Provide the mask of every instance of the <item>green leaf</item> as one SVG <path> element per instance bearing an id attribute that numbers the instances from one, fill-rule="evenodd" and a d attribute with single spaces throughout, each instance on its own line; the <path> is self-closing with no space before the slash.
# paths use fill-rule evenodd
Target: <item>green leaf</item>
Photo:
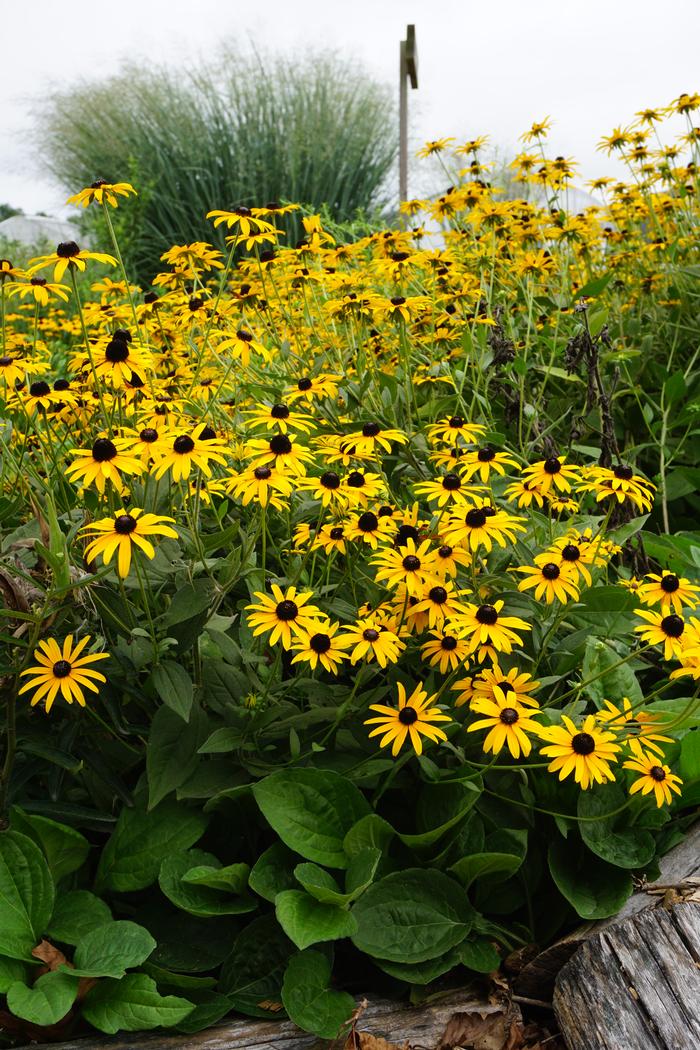
<path id="1" fill-rule="evenodd" d="M 296 866 L 294 870 L 295 879 L 308 893 L 318 901 L 326 903 L 346 904 L 346 897 L 331 874 L 313 863 L 303 863 Z"/>
<path id="2" fill-rule="evenodd" d="M 244 863 L 239 863 L 218 868 L 206 865 L 194 868 L 186 873 L 183 877 L 183 881 L 195 885 L 200 885 L 236 894 L 243 894 L 247 888 L 250 866 Z"/>
<path id="3" fill-rule="evenodd" d="M 582 848 L 577 849 L 570 841 L 558 838 L 551 845 L 548 852 L 549 868 L 557 887 L 579 916 L 588 920 L 606 918 L 618 912 L 632 892 L 632 878 L 628 873 L 599 859 Z"/>
<path id="4" fill-rule="evenodd" d="M 577 290 L 575 298 L 594 298 L 600 295 L 607 287 L 614 276 L 612 271 L 589 281 Z"/>
<path id="5" fill-rule="evenodd" d="M 474 913 L 462 888 L 452 879 L 437 870 L 411 869 L 389 875 L 367 889 L 351 910 L 358 924 L 358 932 L 351 938 L 359 950 L 380 959 L 404 963 L 418 963 L 437 958 L 462 941 L 471 930 Z"/>
<path id="6" fill-rule="evenodd" d="M 499 969 L 501 960 L 499 953 L 488 938 L 479 936 L 472 939 L 471 937 L 463 941 L 461 945 L 456 949 L 461 963 L 468 968 L 480 973 L 490 973 Z"/>
<path id="7" fill-rule="evenodd" d="M 624 812 L 607 819 L 601 819 L 606 814 L 620 809 L 625 804 L 625 794 L 614 784 L 596 786 L 579 794 L 577 810 L 580 819 L 579 828 L 583 840 L 591 851 L 607 862 L 623 869 L 642 869 L 653 859 L 656 850 L 654 838 L 649 831 L 629 825 L 629 813 Z M 623 825 L 619 830 L 615 828 L 616 823 Z"/>
<path id="8" fill-rule="evenodd" d="M 500 876 L 498 881 L 502 881 L 514 874 L 522 865 L 523 857 L 505 853 L 491 852 L 485 852 L 463 857 L 448 869 L 461 882 L 465 889 L 469 889 L 474 881 L 485 876 Z"/>
<path id="9" fill-rule="evenodd" d="M 63 894 L 57 899 L 46 934 L 52 939 L 74 946 L 91 931 L 112 921 L 112 916 L 108 904 L 87 890 L 75 890 Z"/>
<path id="10" fill-rule="evenodd" d="M 29 971 L 28 967 L 24 963 L 19 960 L 0 957 L 0 994 L 5 994 L 10 986 L 16 982 L 26 982 Z"/>
<path id="11" fill-rule="evenodd" d="M 482 785 L 470 781 L 439 784 L 426 784 L 421 793 L 418 804 L 418 821 L 426 830 L 416 834 L 403 834 L 397 833 L 404 845 L 414 849 L 431 846 L 450 830 L 462 822 L 479 799 Z"/>
<path id="12" fill-rule="evenodd" d="M 642 689 L 628 663 L 620 663 L 621 657 L 613 648 L 600 638 L 590 637 L 586 639 L 582 669 L 582 680 L 588 683 L 583 690 L 596 704 L 599 708 L 603 706 L 603 700 L 609 700 L 619 705 L 625 696 L 634 704 L 643 699 Z"/>
<path id="13" fill-rule="evenodd" d="M 664 383 L 663 387 L 663 391 L 666 404 L 669 407 L 684 397 L 687 389 L 684 371 L 678 370 L 669 376 Z"/>
<path id="14" fill-rule="evenodd" d="M 224 1017 L 231 1009 L 231 1003 L 227 997 L 217 992 L 211 991 L 191 993 L 191 998 L 195 1000 L 195 1007 L 189 1015 L 175 1026 L 176 1031 L 187 1034 L 194 1034 L 209 1028 Z"/>
<path id="15" fill-rule="evenodd" d="M 151 900 L 145 903 L 138 917 L 141 923 L 148 928 L 157 941 L 157 947 L 147 962 L 181 973 L 189 974 L 209 972 L 218 968 L 230 952 L 231 946 L 238 930 L 235 920 L 229 917 L 218 917 L 215 922 L 208 918 L 200 918 L 175 908 L 163 898 L 157 905 Z"/>
<path id="16" fill-rule="evenodd" d="M 147 930 L 135 923 L 125 920 L 110 922 L 87 933 L 77 945 L 74 956 L 74 968 L 71 972 L 80 977 L 104 977 L 119 978 L 124 976 L 126 970 L 138 966 L 148 958 L 156 947 L 156 942 Z"/>
<path id="17" fill-rule="evenodd" d="M 389 844 L 396 834 L 390 824 L 376 813 L 370 813 L 359 820 L 346 834 L 343 845 L 346 856 L 351 857 L 369 847 L 379 849 L 381 853 L 385 852 Z"/>
<path id="18" fill-rule="evenodd" d="M 129 974 L 120 980 L 106 979 L 98 982 L 88 993 L 83 1003 L 83 1017 L 98 1030 L 108 1034 L 115 1034 L 120 1031 L 137 1031 L 163 1027 L 172 1027 L 185 1019 L 193 1009 L 193 1003 L 183 998 L 171 995 L 161 996 L 154 981 L 145 974 Z"/>
<path id="19" fill-rule="evenodd" d="M 681 743 L 681 750 L 679 767 L 679 771 L 682 778 L 687 785 L 700 780 L 700 732 L 696 729 L 685 734 Z"/>
<path id="20" fill-rule="evenodd" d="M 17 807 L 13 807 L 10 814 L 10 822 L 13 829 L 29 837 L 41 848 L 47 860 L 53 878 L 56 883 L 63 877 L 79 869 L 87 858 L 89 851 L 89 842 L 81 833 L 68 826 L 42 816 L 26 813 Z"/>
<path id="21" fill-rule="evenodd" d="M 300 953 L 291 959 L 287 968 L 282 989 L 282 1000 L 289 1016 L 300 1028 L 323 1039 L 335 1039 L 339 1037 L 355 1011 L 355 1001 L 349 994 L 330 989 L 331 967 L 325 956 L 318 951 L 308 950 Z"/>
<path id="22" fill-rule="evenodd" d="M 194 695 L 194 686 L 188 673 L 182 665 L 172 660 L 163 660 L 154 669 L 151 675 L 151 681 L 161 701 L 187 723 L 189 721 Z"/>
<path id="23" fill-rule="evenodd" d="M 193 773 L 199 762 L 197 752 L 208 731 L 208 720 L 201 708 L 197 706 L 192 709 L 187 729 L 181 717 L 167 706 L 162 706 L 157 710 L 152 722 L 148 742 L 146 762 L 149 791 L 149 811 L 169 794 L 184 783 Z"/>
<path id="24" fill-rule="evenodd" d="M 276 916 L 284 932 L 298 948 L 303 949 L 315 943 L 340 939 L 351 936 L 357 932 L 357 922 L 350 912 L 335 904 L 322 902 L 300 890 L 285 890 L 278 895 L 275 902 Z"/>
<path id="25" fill-rule="evenodd" d="M 162 891 L 168 899 L 178 907 L 191 914 L 203 917 L 238 914 L 253 911 L 257 904 L 252 898 L 239 896 L 233 897 L 204 885 L 198 885 L 185 881 L 184 877 L 195 869 L 205 867 L 211 870 L 219 870 L 222 866 L 215 856 L 200 850 L 190 850 L 172 854 L 162 862 L 158 880 Z"/>
<path id="26" fill-rule="evenodd" d="M 78 993 L 78 980 L 61 971 L 53 971 L 41 975 L 30 988 L 20 981 L 12 984 L 7 991 L 7 1004 L 10 1011 L 16 1016 L 37 1025 L 46 1026 L 55 1024 L 69 1013 Z"/>
<path id="27" fill-rule="evenodd" d="M 53 910 L 55 890 L 47 862 L 40 848 L 28 837 L 18 832 L 10 830 L 0 833 L 0 954 L 13 958 L 31 960 L 31 952 L 46 930 Z"/>
<path id="28" fill-rule="evenodd" d="M 337 773 L 311 769 L 292 769 L 275 772 L 253 786 L 253 794 L 265 818 L 285 844 L 305 858 L 333 868 L 347 868 L 348 859 L 343 849 L 343 841 L 347 833 L 359 819 L 369 813 L 370 807 L 358 788 Z"/>
<path id="29" fill-rule="evenodd" d="M 244 732 L 242 728 L 228 727 L 219 728 L 213 731 L 203 743 L 199 746 L 199 754 L 226 754 L 239 749 L 244 739 Z"/>
<path id="30" fill-rule="evenodd" d="M 397 979 L 413 985 L 425 985 L 433 982 L 460 964 L 459 946 L 452 949 L 439 958 L 419 963 L 410 964 L 385 960 L 376 960 L 378 967 L 383 971 Z"/>
<path id="31" fill-rule="evenodd" d="M 278 841 L 271 846 L 260 856 L 250 872 L 249 885 L 254 892 L 273 904 L 278 893 L 286 889 L 294 888 L 296 884 L 294 869 L 297 862 L 297 855 L 287 848 L 283 843 Z"/>
<path id="32" fill-rule="evenodd" d="M 202 813 L 168 800 L 147 813 L 141 809 L 123 809 L 116 826 L 101 855 L 96 878 L 96 888 L 127 892 L 143 889 L 156 881 L 163 859 L 194 844 L 202 836 L 208 821 Z"/>
<path id="33" fill-rule="evenodd" d="M 357 899 L 371 884 L 375 876 L 382 857 L 381 851 L 376 848 L 366 848 L 353 855 L 347 868 L 345 881 L 347 898 L 351 901 Z"/>
<path id="34" fill-rule="evenodd" d="M 235 942 L 231 953 L 223 964 L 218 987 L 230 1000 L 232 1008 L 249 1016 L 265 1018 L 277 1013 L 267 1005 L 280 1002 L 283 977 L 290 957 L 294 951 L 294 947 L 281 929 L 274 915 L 270 914 L 256 919 L 241 932 Z"/>
<path id="35" fill-rule="evenodd" d="M 207 610 L 211 601 L 212 593 L 212 586 L 208 580 L 199 580 L 192 584 L 186 584 L 175 593 L 169 606 L 163 617 L 164 626 L 169 627 L 186 622 Z"/>

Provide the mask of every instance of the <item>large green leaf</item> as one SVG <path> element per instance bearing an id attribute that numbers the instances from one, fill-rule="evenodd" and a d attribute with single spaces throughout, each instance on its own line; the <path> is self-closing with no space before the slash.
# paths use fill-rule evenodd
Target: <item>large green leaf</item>
<path id="1" fill-rule="evenodd" d="M 301 890 L 285 890 L 276 897 L 275 906 L 277 918 L 284 932 L 298 948 L 303 949 L 315 943 L 340 939 L 351 936 L 357 931 L 357 922 L 351 913 L 335 903 L 324 903 Z"/>
<path id="2" fill-rule="evenodd" d="M 444 955 L 434 959 L 419 963 L 403 963 L 380 959 L 376 960 L 378 967 L 389 975 L 407 983 L 422 986 L 433 982 L 459 965 L 460 961 L 459 953 L 461 945 L 451 949 Z"/>
<path id="3" fill-rule="evenodd" d="M 578 848 L 569 841 L 559 838 L 551 844 L 548 854 L 549 868 L 557 887 L 580 917 L 589 920 L 606 918 L 618 912 L 632 892 L 632 878 L 628 873 L 599 859 L 582 848 Z"/>
<path id="4" fill-rule="evenodd" d="M 270 914 L 253 920 L 240 934 L 222 968 L 219 981 L 219 989 L 229 998 L 232 1008 L 244 1014 L 255 1017 L 268 1017 L 277 1015 L 276 1005 L 280 1003 L 282 983 L 289 958 L 294 952 L 294 947 L 281 929 L 274 916 Z"/>
<path id="5" fill-rule="evenodd" d="M 154 981 L 144 973 L 129 974 L 120 980 L 110 979 L 101 980 L 89 991 L 83 1003 L 83 1017 L 98 1030 L 111 1035 L 121 1031 L 137 1031 L 176 1025 L 191 1013 L 194 1004 L 183 998 L 171 995 L 161 996 Z"/>
<path id="6" fill-rule="evenodd" d="M 185 721 L 189 721 L 194 695 L 194 686 L 188 673 L 182 665 L 172 660 L 163 660 L 154 669 L 151 675 L 151 680 L 156 691 L 162 702 Z"/>
<path id="7" fill-rule="evenodd" d="M 282 990 L 282 1000 L 289 1016 L 299 1027 L 323 1039 L 336 1039 L 342 1034 L 355 1009 L 355 1001 L 349 994 L 330 989 L 331 967 L 325 955 L 313 950 L 306 950 L 293 957 L 290 961 L 285 974 Z"/>
<path id="8" fill-rule="evenodd" d="M 79 976 L 88 977 L 106 977 L 119 978 L 125 975 L 126 970 L 138 966 L 150 956 L 156 946 L 156 942 L 145 928 L 126 919 L 107 923 L 88 932 L 78 943 L 74 956 L 74 968 L 72 972 Z"/>
<path id="9" fill-rule="evenodd" d="M 149 795 L 148 809 L 152 809 L 169 794 L 187 781 L 199 764 L 198 749 L 208 733 L 208 719 L 199 706 L 192 707 L 188 726 L 182 718 L 167 706 L 162 706 L 157 711 L 152 722 L 148 742 L 146 761 Z"/>
<path id="10" fill-rule="evenodd" d="M 17 807 L 12 807 L 10 820 L 12 828 L 32 839 L 42 850 L 47 860 L 53 878 L 56 883 L 63 877 L 79 869 L 87 858 L 89 851 L 89 842 L 80 832 L 66 825 L 39 815 L 26 813 Z"/>
<path id="11" fill-rule="evenodd" d="M 60 895 L 56 901 L 51 919 L 47 931 L 49 938 L 71 945 L 76 945 L 83 937 L 94 929 L 111 922 L 112 917 L 108 904 L 87 890 L 75 890 Z"/>
<path id="12" fill-rule="evenodd" d="M 194 915 L 206 917 L 238 914 L 253 911 L 257 905 L 255 900 L 247 896 L 236 895 L 185 880 L 185 876 L 194 871 L 201 873 L 201 868 L 206 868 L 208 874 L 223 867 L 215 856 L 200 850 L 190 850 L 171 854 L 162 862 L 159 877 L 159 884 L 166 897 L 178 907 Z"/>
<path id="13" fill-rule="evenodd" d="M 25 982 L 29 971 L 28 965 L 19 960 L 0 956 L 0 994 L 4 994 L 10 986 L 16 982 Z"/>
<path id="14" fill-rule="evenodd" d="M 53 910 L 55 891 L 48 865 L 42 850 L 28 837 L 18 832 L 10 830 L 0 833 L 0 953 L 12 958 L 32 960 L 31 951 L 40 940 L 48 925 Z"/>
<path id="15" fill-rule="evenodd" d="M 416 849 L 431 846 L 448 832 L 462 822 L 479 799 L 482 784 L 471 781 L 457 782 L 425 785 L 418 800 L 417 819 L 422 830 L 417 833 L 399 834 L 401 841 L 410 848 Z"/>
<path id="16" fill-rule="evenodd" d="M 648 830 L 628 825 L 629 813 L 625 811 L 617 816 L 604 819 L 606 814 L 620 809 L 625 804 L 625 797 L 621 789 L 610 783 L 580 793 L 577 810 L 580 819 L 579 827 L 582 838 L 590 850 L 605 861 L 623 869 L 641 869 L 651 861 L 655 854 L 655 840 Z"/>
<path id="17" fill-rule="evenodd" d="M 363 817 L 347 832 L 343 844 L 344 850 L 348 857 L 352 857 L 367 848 L 377 848 L 381 852 L 385 852 L 396 833 L 389 823 L 376 813 L 370 813 Z"/>
<path id="18" fill-rule="evenodd" d="M 96 878 L 97 890 L 111 889 L 121 893 L 143 889 L 156 881 L 162 861 L 174 852 L 188 848 L 200 838 L 207 826 L 207 818 L 200 812 L 167 800 L 149 812 L 139 809 L 123 809 L 113 833 L 102 852 Z"/>
<path id="19" fill-rule="evenodd" d="M 282 890 L 294 888 L 297 884 L 294 874 L 294 870 L 297 863 L 297 855 L 286 847 L 283 843 L 278 841 L 263 852 L 251 870 L 249 878 L 250 887 L 256 894 L 273 903 L 277 895 Z"/>
<path id="20" fill-rule="evenodd" d="M 290 769 L 274 773 L 253 786 L 253 794 L 265 818 L 285 844 L 305 858 L 333 868 L 345 868 L 349 862 L 342 845 L 345 836 L 358 820 L 370 812 L 369 805 L 357 787 L 335 772 L 310 769 Z"/>
<path id="21" fill-rule="evenodd" d="M 512 854 L 493 852 L 476 853 L 462 858 L 450 867 L 449 869 L 467 890 L 475 880 L 485 876 L 498 876 L 501 881 L 513 875 L 522 866 L 523 858 Z"/>
<path id="22" fill-rule="evenodd" d="M 54 971 L 41 975 L 30 988 L 22 982 L 13 983 L 7 991 L 7 1005 L 11 1012 L 16 1016 L 37 1025 L 46 1026 L 55 1024 L 69 1013 L 78 993 L 78 980 L 67 972 Z"/>
<path id="23" fill-rule="evenodd" d="M 403 963 L 418 963 L 437 958 L 462 941 L 471 930 L 474 913 L 462 888 L 452 879 L 437 870 L 411 869 L 389 875 L 368 888 L 351 910 L 358 924 L 358 932 L 351 938 L 356 947 L 367 954 L 381 959 Z"/>
<path id="24" fill-rule="evenodd" d="M 603 707 L 603 700 L 610 700 L 618 705 L 625 697 L 636 703 L 642 701 L 642 691 L 634 673 L 628 663 L 619 663 L 622 657 L 608 644 L 600 638 L 590 637 L 586 640 L 582 670 L 582 678 L 587 684 L 584 691 L 599 707 Z"/>

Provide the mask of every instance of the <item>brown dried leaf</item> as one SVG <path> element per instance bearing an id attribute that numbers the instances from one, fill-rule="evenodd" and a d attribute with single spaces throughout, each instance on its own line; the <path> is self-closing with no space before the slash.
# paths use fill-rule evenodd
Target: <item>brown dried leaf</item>
<path id="1" fill-rule="evenodd" d="M 61 951 L 45 939 L 42 939 L 38 945 L 32 949 L 31 954 L 45 964 L 45 968 L 41 968 L 41 972 L 55 971 L 62 965 L 66 965 L 73 969 L 73 965 Z"/>
<path id="2" fill-rule="evenodd" d="M 519 1010 L 513 1005 L 503 1010 L 487 1012 L 476 1011 L 458 1014 L 450 1020 L 437 1050 L 453 1050 L 458 1047 L 473 1050 L 520 1050 L 523 1046 L 523 1027 Z"/>
<path id="3" fill-rule="evenodd" d="M 407 1042 L 400 1045 L 395 1043 L 391 1043 L 382 1037 L 375 1036 L 367 1032 L 362 1032 L 354 1031 L 349 1034 L 343 1050 L 410 1050 L 409 1045 Z"/>

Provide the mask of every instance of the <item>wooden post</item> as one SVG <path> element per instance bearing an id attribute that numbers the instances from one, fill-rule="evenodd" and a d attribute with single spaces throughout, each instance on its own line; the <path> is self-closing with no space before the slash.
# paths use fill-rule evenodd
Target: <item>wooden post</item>
<path id="1" fill-rule="evenodd" d="M 408 87 L 407 82 L 410 78 L 411 89 L 416 89 L 418 85 L 417 72 L 417 54 L 415 40 L 415 25 L 407 25 L 406 39 L 400 42 L 399 85 L 399 203 L 404 202 L 408 197 Z"/>

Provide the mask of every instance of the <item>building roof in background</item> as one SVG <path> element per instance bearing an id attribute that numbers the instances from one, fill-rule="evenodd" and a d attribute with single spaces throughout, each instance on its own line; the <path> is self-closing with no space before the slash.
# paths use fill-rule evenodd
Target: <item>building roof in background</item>
<path id="1" fill-rule="evenodd" d="M 22 214 L 12 216 L 0 222 L 0 239 L 17 242 L 28 247 L 38 245 L 48 241 L 54 244 L 64 241 L 76 239 L 76 227 L 70 222 L 48 216 L 38 215 L 26 215 Z"/>

